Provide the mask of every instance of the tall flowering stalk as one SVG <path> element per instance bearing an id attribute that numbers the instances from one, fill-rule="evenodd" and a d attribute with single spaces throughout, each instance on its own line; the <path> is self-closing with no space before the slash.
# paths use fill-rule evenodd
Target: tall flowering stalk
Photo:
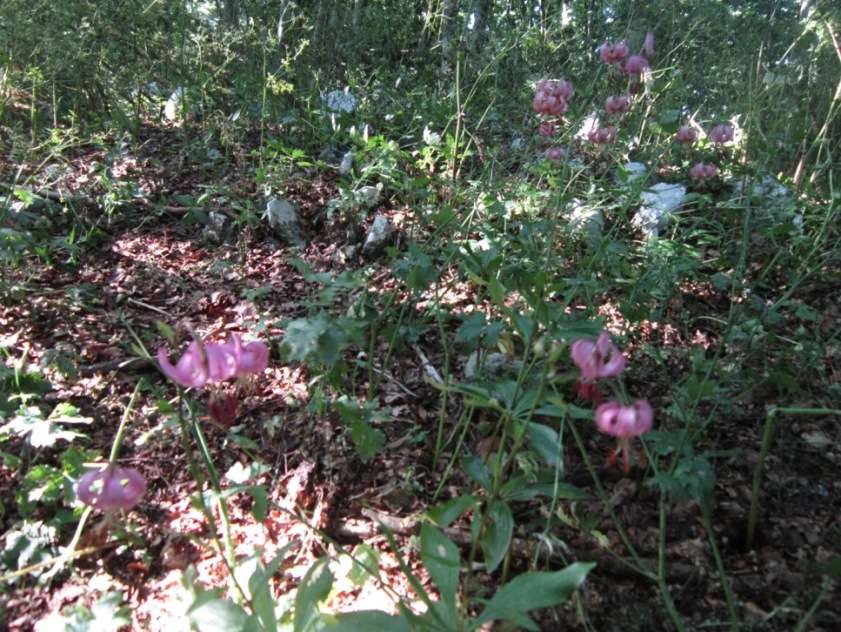
<path id="1" fill-rule="evenodd" d="M 620 376 L 626 366 L 626 360 L 619 349 L 614 345 L 608 333 L 604 330 L 595 340 L 589 339 L 578 340 L 571 346 L 571 357 L 580 371 L 580 376 L 576 383 L 576 392 L 585 399 L 596 402 L 597 406 L 594 415 L 597 428 L 604 433 L 618 438 L 620 444 L 607 460 L 610 467 L 621 453 L 623 458 L 624 472 L 630 474 L 632 457 L 634 453 L 631 443 L 634 438 L 641 436 L 653 428 L 653 409 L 646 400 L 638 399 L 631 404 L 627 404 L 614 400 L 602 402 L 602 394 L 596 381 Z M 638 463 L 643 463 L 643 459 L 638 457 Z"/>
<path id="2" fill-rule="evenodd" d="M 269 348 L 264 342 L 256 341 L 244 344 L 238 335 L 234 334 L 225 343 L 203 342 L 197 336 L 174 365 L 165 347 L 158 348 L 157 355 L 161 371 L 179 387 L 179 397 L 185 404 L 184 388 L 200 389 L 206 387 L 217 388 L 224 382 L 235 379 L 239 382 L 234 394 L 223 394 L 219 391 L 211 391 L 208 412 L 215 421 L 229 427 L 235 418 L 238 405 L 239 386 L 248 375 L 258 374 L 267 368 L 269 359 Z M 226 562 L 231 570 L 235 562 L 235 551 L 230 531 L 230 521 L 226 503 L 222 498 L 220 481 L 203 431 L 197 422 L 194 407 L 188 404 L 191 424 L 188 428 L 183 405 L 178 407 L 178 416 L 185 453 L 192 474 L 199 488 L 199 500 L 211 527 L 211 533 L 221 553 L 223 546 L 216 534 L 214 513 L 205 506 L 203 490 L 205 479 L 193 455 L 193 450 L 189 437 L 192 433 L 198 445 L 199 451 L 208 478 L 217 498 L 218 508 L 224 528 Z"/>
<path id="3" fill-rule="evenodd" d="M 540 125 L 537 135 L 548 139 L 555 135 L 558 130 L 562 115 L 568 111 L 568 101 L 572 98 L 574 91 L 572 83 L 564 79 L 552 80 L 545 76 L 539 83 L 532 103 L 533 107 L 538 114 L 549 118 Z M 549 160 L 562 160 L 565 155 L 565 150 L 559 146 L 549 147 L 545 157 Z"/>

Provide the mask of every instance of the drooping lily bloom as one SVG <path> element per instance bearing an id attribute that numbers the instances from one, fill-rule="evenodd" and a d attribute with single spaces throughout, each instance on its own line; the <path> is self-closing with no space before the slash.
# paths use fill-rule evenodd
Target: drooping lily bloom
<path id="1" fill-rule="evenodd" d="M 560 147 L 552 147 L 547 150 L 546 155 L 546 159 L 551 160 L 562 160 L 565 155 L 565 150 Z"/>
<path id="2" fill-rule="evenodd" d="M 695 179 L 709 179 L 715 177 L 718 173 L 718 168 L 713 164 L 698 163 L 691 168 L 690 175 Z"/>
<path id="3" fill-rule="evenodd" d="M 626 359 L 612 342 L 608 333 L 604 330 L 596 340 L 588 339 L 581 339 L 574 342 L 571 348 L 571 355 L 574 362 L 580 369 L 582 379 L 592 381 L 600 378 L 615 377 L 624 370 Z"/>
<path id="4" fill-rule="evenodd" d="M 588 138 L 591 142 L 604 145 L 613 143 L 616 139 L 616 128 L 613 126 L 609 126 L 605 128 L 594 128 L 589 131 L 587 135 Z"/>
<path id="5" fill-rule="evenodd" d="M 629 96 L 623 95 L 621 96 L 610 96 L 606 99 L 605 106 L 606 111 L 611 114 L 623 113 L 629 110 L 631 105 Z"/>
<path id="6" fill-rule="evenodd" d="M 165 348 L 159 348 L 157 355 L 161 369 L 166 376 L 175 382 L 186 387 L 201 388 L 210 383 L 217 383 L 235 376 L 242 349 L 238 337 L 224 344 L 210 343 L 205 343 L 201 345 L 196 341 L 192 342 L 178 361 L 174 366 L 170 362 Z"/>
<path id="7" fill-rule="evenodd" d="M 169 359 L 165 348 L 159 347 L 157 355 L 161 370 L 168 378 L 185 387 L 202 388 L 208 381 L 208 362 L 197 342 L 193 341 L 188 347 L 174 367 Z"/>
<path id="8" fill-rule="evenodd" d="M 257 341 L 243 345 L 239 336 L 235 334 L 225 343 L 206 343 L 192 342 L 175 365 L 170 362 L 166 349 L 162 347 L 158 349 L 157 356 L 162 371 L 168 378 L 185 387 L 201 388 L 208 384 L 215 384 L 244 374 L 258 373 L 264 370 L 268 364 L 269 350 L 265 343 Z"/>
<path id="9" fill-rule="evenodd" d="M 253 341 L 242 346 L 242 349 L 239 361 L 237 375 L 262 373 L 268 366 L 270 351 L 268 346 L 261 341 Z"/>
<path id="10" fill-rule="evenodd" d="M 649 68 L 649 63 L 643 56 L 637 55 L 629 57 L 625 64 L 625 68 L 624 69 L 627 74 L 641 74 Z"/>
<path id="11" fill-rule="evenodd" d="M 734 135 L 734 130 L 733 126 L 727 125 L 715 125 L 709 135 L 710 141 L 717 144 L 720 144 L 728 142 L 732 140 Z"/>
<path id="12" fill-rule="evenodd" d="M 649 56 L 653 55 L 654 51 L 654 35 L 652 31 L 648 31 L 644 43 L 644 52 Z"/>
<path id="13" fill-rule="evenodd" d="M 612 465 L 618 455 L 622 454 L 625 474 L 630 474 L 632 452 L 631 443 L 632 439 L 641 436 L 653 428 L 653 410 L 650 404 L 645 400 L 637 399 L 632 406 L 625 406 L 616 401 L 606 402 L 598 406 L 595 412 L 596 425 L 601 432 L 617 437 L 620 445 L 608 459 L 608 464 Z M 638 462 L 642 463 L 641 457 Z"/>
<path id="14" fill-rule="evenodd" d="M 549 80 L 548 77 L 544 77 L 538 86 L 538 91 L 543 91 L 560 97 L 568 101 L 573 96 L 574 90 L 573 84 L 565 79 Z"/>
<path id="15" fill-rule="evenodd" d="M 697 131 L 693 128 L 687 125 L 682 125 L 674 137 L 676 141 L 683 144 L 689 144 L 694 143 L 697 137 Z"/>
<path id="16" fill-rule="evenodd" d="M 623 41 L 613 45 L 606 42 L 599 47 L 600 57 L 603 63 L 608 65 L 619 64 L 623 61 L 629 52 L 629 48 Z"/>
<path id="17" fill-rule="evenodd" d="M 601 432 L 622 439 L 629 439 L 643 435 L 653 427 L 653 409 L 646 400 L 636 400 L 633 406 L 624 406 L 616 401 L 605 402 L 596 409 L 595 415 L 596 425 Z"/>
<path id="18" fill-rule="evenodd" d="M 106 511 L 118 509 L 129 510 L 138 504 L 146 489 L 146 482 L 144 478 L 137 470 L 129 468 L 116 468 L 109 465 L 105 469 L 95 472 L 89 472 L 81 476 L 78 482 L 77 493 L 79 500 L 89 506 Z"/>
<path id="19" fill-rule="evenodd" d="M 573 91 L 573 87 L 571 83 L 563 79 L 557 80 L 550 80 L 544 77 L 540 82 L 533 101 L 533 107 L 538 113 L 550 116 L 557 116 L 563 114 L 567 111 L 568 107 L 567 101 L 572 97 Z"/>
<path id="20" fill-rule="evenodd" d="M 557 128 L 554 123 L 544 123 L 540 125 L 538 131 L 538 135 L 543 137 L 547 137 L 555 135 Z"/>

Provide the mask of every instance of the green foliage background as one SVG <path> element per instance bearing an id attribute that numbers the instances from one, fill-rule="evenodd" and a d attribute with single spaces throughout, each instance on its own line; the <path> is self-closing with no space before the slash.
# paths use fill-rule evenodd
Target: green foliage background
<path id="1" fill-rule="evenodd" d="M 837 115 L 841 53 L 831 35 L 838 32 L 841 12 L 833 3 L 792 0 L 615 2 L 586 0 L 511 4 L 489 0 L 341 0 L 180 2 L 175 0 L 59 3 L 46 0 L 6 0 L 0 8 L 0 121 L 12 131 L 50 123 L 56 128 L 77 123 L 98 127 L 125 123 L 136 89 L 156 80 L 165 98 L 175 87 L 186 86 L 207 112 L 230 116 L 235 112 L 279 125 L 319 105 L 319 95 L 347 85 L 366 98 L 373 124 L 401 126 L 404 135 L 452 114 L 455 73 L 461 86 L 472 86 L 467 120 L 495 123 L 493 130 L 515 137 L 526 122 L 532 82 L 545 74 L 573 79 L 578 91 L 574 107 L 583 114 L 600 102 L 596 46 L 606 40 L 626 40 L 638 52 L 648 29 L 655 33 L 653 92 L 655 108 L 697 115 L 700 120 L 727 119 L 740 114 L 742 125 L 754 127 L 780 172 L 791 171 L 806 154 L 814 159 L 819 135 L 829 148 L 837 144 L 841 128 Z M 295 130 L 295 141 L 311 140 L 312 129 Z"/>

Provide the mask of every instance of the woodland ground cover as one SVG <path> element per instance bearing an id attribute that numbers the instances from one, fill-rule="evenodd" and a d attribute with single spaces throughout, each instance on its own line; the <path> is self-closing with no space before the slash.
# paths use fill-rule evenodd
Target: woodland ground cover
<path id="1" fill-rule="evenodd" d="M 394 3 L 289 3 L 270 19 L 249 2 L 238 16 L 152 2 L 132 16 L 55 7 L 37 38 L 15 17 L 35 7 L 21 0 L 0 15 L 7 42 L 0 109 L 1 270 L 0 465 L 2 620 L 6 629 L 344 629 L 831 630 L 839 625 L 839 382 L 841 282 L 835 152 L 841 91 L 838 15 L 784 3 L 716 3 L 632 11 L 605 3 L 596 18 L 583 2 L 514 13 L 492 3 L 429 3 L 438 22 Z M 297 203 L 307 246 L 289 248 L 267 227 L 265 201 L 278 195 Z M 636 220 L 642 193 L 661 183 L 687 188 L 667 221 Z M 387 218 L 398 236 L 382 255 L 362 257 L 358 244 L 376 214 Z M 346 84 L 354 107 L 330 108 L 325 94 Z M 371 210 L 354 194 L 371 185 L 384 194 Z M 334 20 L 359 23 L 352 36 L 329 36 Z M 636 180 L 628 161 L 644 164 L 646 175 Z M 226 231 L 211 230 L 215 217 L 226 218 Z M 160 114 L 177 91 L 169 120 Z"/>

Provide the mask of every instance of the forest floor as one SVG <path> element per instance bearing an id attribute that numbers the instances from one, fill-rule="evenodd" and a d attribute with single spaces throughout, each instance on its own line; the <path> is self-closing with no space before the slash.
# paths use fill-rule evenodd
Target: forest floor
<path id="1" fill-rule="evenodd" d="M 96 174 L 110 160 L 115 174 L 141 184 L 149 198 L 173 205 L 168 211 L 127 203 L 103 220 L 101 209 L 79 207 L 75 212 L 100 228 L 72 254 L 5 271 L 6 294 L 0 314 L 0 338 L 11 362 L 44 373 L 51 385 L 42 398 L 51 405 L 68 401 L 90 419 L 80 445 L 106 456 L 141 375 L 149 381 L 133 408 L 119 463 L 141 470 L 149 485 L 142 502 L 127 516 L 132 528 L 116 546 L 101 515 L 94 514 L 77 548 L 98 551 L 78 558 L 45 586 L 24 576 L 5 588 L 1 630 L 53 630 L 64 608 L 90 604 L 108 590 L 121 590 L 132 610 L 133 630 L 171 630 L 184 625 L 183 571 L 192 565 L 205 586 L 225 586 L 227 570 L 210 540 L 207 520 L 189 501 L 195 489 L 181 444 L 158 404 L 161 397 L 175 403 L 175 390 L 150 362 L 121 363 L 136 357 L 134 335 L 154 354 L 161 342 L 157 322 L 174 327 L 185 320 L 208 340 L 261 329 L 260 337 L 274 345 L 270 368 L 258 378 L 231 427 L 204 426 L 219 472 L 257 459 L 271 468 L 253 482 L 269 485 L 270 511 L 261 523 L 252 517 L 253 499 L 244 493 L 228 498 L 236 554 L 243 559 L 259 547 L 267 560 L 291 541 L 295 543 L 272 580 L 276 596 L 289 595 L 316 558 L 365 543 L 379 550 L 382 578 L 398 595 L 412 592 L 379 523 L 389 525 L 411 567 L 428 582 L 410 543 L 453 454 L 432 468 L 432 446 L 442 412 L 442 394 L 426 378 L 429 365 L 444 373 L 445 361 L 438 331 L 396 349 L 382 373 L 376 396 L 390 412 L 385 452 L 363 465 L 334 413 L 313 401 L 318 389 L 305 365 L 281 362 L 276 343 L 283 336 L 282 319 L 305 315 L 318 288 L 291 259 L 302 259 L 317 272 L 340 273 L 361 264 L 344 256 L 340 237 L 324 220 L 326 203 L 336 193 L 333 174 L 313 168 L 290 171 L 285 196 L 299 204 L 309 246 L 295 253 L 277 245 L 265 223 L 245 228 L 236 244 L 210 244 L 177 208 L 179 196 L 198 197 L 208 192 L 208 173 L 185 162 L 178 132 L 151 129 L 135 151 L 115 160 L 96 148 L 60 158 L 31 186 L 94 199 L 106 192 Z M 745 548 L 749 499 L 767 411 L 772 406 L 839 407 L 830 387 L 841 376 L 839 275 L 835 271 L 804 286 L 798 299 L 819 309 L 819 319 L 798 322 L 835 348 L 820 360 L 827 382 L 783 389 L 761 388 L 732 401 L 698 450 L 706 450 L 717 477 L 712 529 L 745 629 L 789 631 L 814 604 L 810 630 L 841 630 L 841 478 L 841 434 L 836 416 L 781 416 L 767 462 L 756 541 L 751 551 Z M 542 501 L 523 501 L 516 509 L 515 543 L 509 575 L 536 565 L 544 570 L 575 561 L 598 562 L 578 596 L 566 606 L 535 614 L 542 630 L 583 629 L 582 612 L 595 631 L 672 629 L 657 586 L 619 562 L 623 547 L 612 521 L 596 501 L 561 501 L 555 512 L 569 515 L 570 527 L 552 526 L 552 537 L 564 545 L 544 555 L 535 553 L 533 533 L 542 531 L 548 509 Z M 664 571 L 678 610 L 690 626 L 729 621 L 722 580 L 698 506 L 688 500 L 669 507 Z M 658 492 L 645 484 L 645 469 L 624 477 L 620 466 L 598 470 L 616 512 L 647 563 L 656 569 L 660 532 Z M 721 342 L 714 318 L 726 319 L 730 301 L 720 293 L 699 294 L 687 285 L 680 310 L 711 324 L 688 339 L 666 321 L 635 329 L 635 337 L 664 349 L 713 348 Z M 262 194 L 254 180 L 232 161 L 212 182 L 226 197 L 209 200 L 221 207 L 248 200 L 259 206 Z M 371 584 L 338 586 L 327 606 L 335 610 L 374 608 L 395 611 L 385 594 Z M 21 474 L 7 464 L 0 467 L 0 521 L 4 534 L 20 521 L 16 500 Z M 665 411 L 669 389 L 659 371 L 657 380 L 637 380 L 633 392 Z M 572 445 L 565 458 L 566 480 L 588 490 L 594 483 Z M 385 259 L 372 265 L 369 288 L 402 292 Z M 455 468 L 437 502 L 476 491 L 471 480 Z M 598 464 L 612 448 L 610 440 L 588 428 L 583 437 Z M 349 393 L 366 393 L 371 372 L 359 369 L 347 375 Z M 411 209 L 386 205 L 379 209 L 399 226 L 412 223 Z M 611 327 L 627 327 L 606 296 L 600 310 Z M 58 464 L 66 442 L 38 453 L 38 464 Z M 468 286 L 449 298 L 452 311 L 473 304 Z M 460 545 L 471 541 L 466 520 L 448 532 Z M 442 413 L 448 424 L 458 416 L 459 401 L 451 397 Z M 338 294 L 334 310 L 341 314 L 356 297 Z M 3 164 L 0 181 L 12 182 L 17 165 Z M 477 578 L 487 587 L 499 585 L 499 572 Z M 357 366 L 368 366 L 370 350 L 357 349 Z M 66 545 L 72 535 L 72 523 L 55 544 Z M 13 453 L 23 445 L 10 440 L 1 449 Z M 451 371 L 460 373 L 465 358 L 454 358 Z M 574 526 L 585 515 L 593 532 Z M 58 371 L 57 354 L 71 361 Z M 478 451 L 479 436 L 468 439 Z"/>

